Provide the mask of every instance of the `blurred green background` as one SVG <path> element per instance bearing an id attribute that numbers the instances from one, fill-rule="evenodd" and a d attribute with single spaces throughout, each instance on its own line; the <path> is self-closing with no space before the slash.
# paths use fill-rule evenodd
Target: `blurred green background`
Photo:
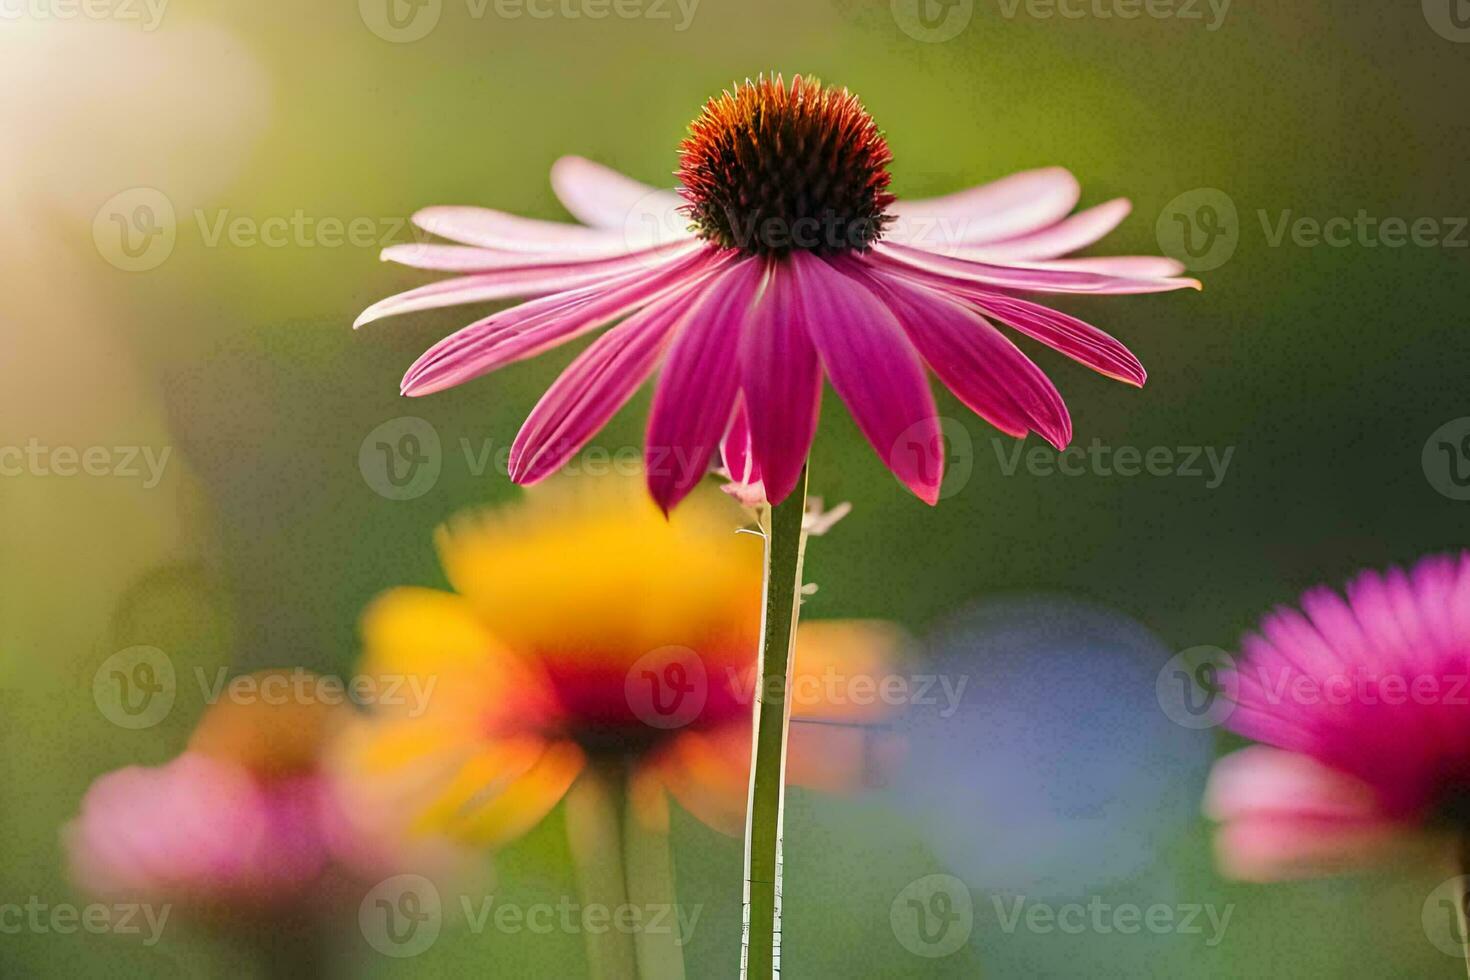
<path id="1" fill-rule="evenodd" d="M 996 454 L 1010 447 L 945 394 L 940 404 L 971 436 L 970 477 L 932 511 L 889 478 L 830 394 L 812 464 L 813 491 L 855 513 L 809 551 L 809 576 L 822 586 L 805 615 L 890 617 L 922 635 L 980 597 L 1048 591 L 1098 602 L 1146 624 L 1172 650 L 1234 643 L 1262 612 L 1314 583 L 1467 543 L 1467 505 L 1439 493 L 1420 453 L 1437 428 L 1467 413 L 1466 235 L 1457 247 L 1273 246 L 1260 216 L 1450 218 L 1470 213 L 1464 178 L 1470 46 L 1434 29 L 1422 5 L 1236 0 L 1223 15 L 1154 17 L 1036 16 L 1048 9 L 981 0 L 930 9 L 956 35 L 936 41 L 908 2 L 702 0 L 691 10 L 649 1 L 638 18 L 511 15 L 453 0 L 413 9 L 439 18 L 421 39 L 388 41 L 374 0 L 295 4 L 176 0 L 99 19 L 37 4 L 0 24 L 4 173 L 0 445 L 147 446 L 172 450 L 163 478 L 9 475 L 0 480 L 1 902 L 77 902 L 61 875 L 57 833 L 90 781 L 108 769 L 175 756 L 203 706 L 189 683 L 163 724 L 133 732 L 113 726 L 94 705 L 90 680 L 105 657 L 135 643 L 160 647 L 186 667 L 298 665 L 345 673 L 357 655 L 356 614 L 377 591 L 401 583 L 442 585 L 429 534 L 452 511 L 519 493 L 493 468 L 477 473 L 463 452 L 506 447 L 535 400 L 580 344 L 412 404 L 398 397 L 398 377 L 423 348 L 470 318 L 456 309 L 349 329 L 367 303 L 430 278 L 376 261 L 378 245 L 410 239 L 405 217 L 429 203 L 481 204 L 544 218 L 564 218 L 545 176 L 556 156 L 578 153 L 666 185 L 683 128 L 710 94 L 762 69 L 810 73 L 858 91 L 891 140 L 897 194 L 940 194 L 1021 169 L 1061 163 L 1083 180 L 1085 205 L 1127 195 L 1136 211 L 1100 252 L 1154 254 L 1181 194 L 1216 187 L 1235 205 L 1237 248 L 1196 293 L 1058 303 L 1125 339 L 1151 372 L 1142 392 L 1107 381 L 1047 352 L 1037 356 L 1070 402 L 1079 445 L 1234 448 L 1225 479 L 1005 474 Z M 838 801 L 794 792 L 787 826 L 787 968 L 791 976 L 1454 976 L 1464 968 L 1425 939 L 1420 905 L 1448 869 L 1264 888 L 1227 883 L 1212 871 L 1207 826 L 1190 812 L 1155 835 L 1153 855 L 1124 878 L 1080 894 L 1235 907 L 1222 943 L 1190 935 L 1021 936 L 1003 929 L 979 881 L 973 934 L 958 953 L 934 960 L 909 953 L 890 926 L 890 902 L 913 879 L 951 869 L 888 797 Z M 0 933 L 0 975 L 237 976 L 257 969 L 247 950 L 173 927 L 156 948 L 116 936 Z M 433 949 L 410 961 L 377 957 L 349 927 L 338 954 L 360 975 L 583 975 L 580 937 L 474 934 L 451 922 Z M 681 814 L 674 824 L 681 900 L 704 907 L 687 952 L 691 977 L 732 976 L 738 956 L 740 846 Z M 442 440 L 442 474 L 430 492 L 403 502 L 374 493 L 359 468 L 359 447 L 374 428 L 406 414 L 427 419 Z M 496 895 L 523 904 L 574 893 L 559 812 L 497 861 Z M 173 249 L 153 267 L 128 272 L 107 232 L 117 194 L 160 191 L 177 215 Z M 299 216 L 283 245 L 213 234 L 222 222 Z M 596 440 L 609 449 L 640 444 L 647 391 Z M 324 217 L 373 229 L 353 243 L 321 234 Z M 1166 724 L 1161 738 L 1213 738 Z"/>

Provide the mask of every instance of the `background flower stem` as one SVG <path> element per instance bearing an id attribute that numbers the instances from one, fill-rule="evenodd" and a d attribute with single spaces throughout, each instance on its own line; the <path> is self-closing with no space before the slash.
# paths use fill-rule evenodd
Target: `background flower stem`
<path id="1" fill-rule="evenodd" d="M 661 786 L 657 787 L 641 800 L 630 784 L 624 832 L 624 849 L 629 901 L 639 910 L 640 920 L 649 927 L 641 929 L 634 935 L 638 968 L 641 976 L 650 980 L 682 980 L 686 977 L 682 944 L 690 938 L 680 933 L 680 918 L 676 913 L 676 892 L 673 856 L 669 834 L 668 800 Z M 663 924 L 656 930 L 651 924 L 654 920 Z"/>
<path id="2" fill-rule="evenodd" d="M 799 608 L 805 537 L 802 527 L 805 510 L 807 472 L 804 467 L 795 490 L 782 502 L 769 508 L 762 517 L 765 545 L 764 599 L 758 685 L 754 697 L 752 769 L 746 827 L 745 868 L 745 933 L 742 978 L 764 980 L 779 974 L 781 845 L 791 657 Z"/>
<path id="3" fill-rule="evenodd" d="M 1458 844 L 1457 872 L 1460 882 L 1461 892 L 1458 898 L 1458 923 L 1460 931 L 1460 941 L 1465 960 L 1467 976 L 1470 976 L 1470 828 L 1461 832 Z"/>
<path id="4" fill-rule="evenodd" d="M 593 758 L 571 788 L 565 800 L 567 834 L 583 909 L 595 905 L 605 909 L 608 916 L 615 916 L 628 901 L 622 855 L 621 819 L 624 766 L 619 760 Z M 599 933 L 583 930 L 591 980 L 633 980 L 637 977 L 632 935 L 611 927 Z"/>

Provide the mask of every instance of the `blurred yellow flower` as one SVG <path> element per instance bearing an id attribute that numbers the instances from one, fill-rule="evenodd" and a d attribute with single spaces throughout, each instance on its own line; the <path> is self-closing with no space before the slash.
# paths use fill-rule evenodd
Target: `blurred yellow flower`
<path id="1" fill-rule="evenodd" d="M 762 544 L 757 535 L 737 533 L 749 518 L 731 498 L 704 487 L 668 518 L 649 500 L 638 477 L 562 477 L 529 491 L 522 503 L 462 516 L 439 530 L 435 540 L 453 592 L 399 587 L 379 597 L 364 614 L 362 674 L 380 691 L 413 688 L 433 692 L 424 700 L 382 698 L 368 719 L 342 740 L 337 769 L 367 807 L 398 808 L 416 831 L 492 846 L 506 843 L 533 827 L 559 802 L 589 763 L 610 762 L 626 770 L 633 809 L 651 826 L 667 822 L 665 789 L 702 820 L 732 835 L 743 825 L 750 745 L 750 710 L 760 623 Z M 888 708 L 879 698 L 846 696 L 851 689 L 873 690 L 903 641 L 896 627 L 874 622 L 813 622 L 800 627 L 793 688 L 791 782 L 831 791 L 855 789 L 872 780 L 897 744 L 883 723 Z"/>

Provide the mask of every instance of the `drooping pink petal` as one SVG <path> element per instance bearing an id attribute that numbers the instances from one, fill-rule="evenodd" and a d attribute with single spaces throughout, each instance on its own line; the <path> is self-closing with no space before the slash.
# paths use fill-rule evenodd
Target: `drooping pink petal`
<path id="1" fill-rule="evenodd" d="M 355 328 L 380 319 L 405 313 L 511 298 L 543 296 L 611 281 L 627 275 L 654 271 L 667 264 L 680 261 L 700 248 L 696 244 L 687 246 L 655 249 L 609 259 L 571 259 L 561 256 L 519 254 L 524 261 L 516 265 L 436 282 L 385 298 L 367 308 L 354 323 Z"/>
<path id="2" fill-rule="evenodd" d="M 1185 266 L 1176 260 L 1164 257 L 1150 256 L 1107 256 L 1099 257 L 1061 258 L 1027 263 L 1027 267 L 1068 271 L 1094 272 L 1107 276 L 1144 279 L 1166 279 L 1180 275 L 1185 271 Z"/>
<path id="3" fill-rule="evenodd" d="M 649 243 L 667 241 L 672 237 L 688 237 L 687 222 L 676 213 L 684 201 L 676 191 L 656 189 L 602 165 L 578 156 L 564 156 L 553 164 L 550 178 L 554 192 L 571 214 L 586 225 L 624 233 L 633 241 Z"/>
<path id="4" fill-rule="evenodd" d="M 879 457 L 907 487 L 928 504 L 937 504 L 943 473 L 942 439 L 936 408 L 919 356 L 891 312 L 865 284 L 841 272 L 811 253 L 795 252 L 789 259 L 806 312 L 806 326 L 828 377 Z"/>
<path id="5" fill-rule="evenodd" d="M 983 317 L 958 302 L 898 278 L 886 278 L 868 273 L 871 281 L 931 369 L 962 402 L 1003 432 L 1021 438 L 1033 429 L 1058 449 L 1065 448 L 1071 437 L 1071 422 L 1062 398 L 1045 374 Z"/>
<path id="6" fill-rule="evenodd" d="M 1112 275 L 1071 268 L 1047 268 L 1034 264 L 1025 265 L 985 263 L 939 255 L 899 244 L 883 242 L 874 247 L 867 259 L 936 282 L 974 283 L 996 288 L 1038 292 L 1115 294 L 1153 293 L 1201 287 L 1196 280 L 1181 278 L 1144 279 Z"/>
<path id="7" fill-rule="evenodd" d="M 418 396 L 449 388 L 512 362 L 535 355 L 640 308 L 709 273 L 726 259 L 710 249 L 703 249 L 649 273 L 631 273 L 611 281 L 534 300 L 490 316 L 457 331 L 428 350 L 408 370 L 401 385 L 404 395 Z"/>
<path id="8" fill-rule="evenodd" d="M 739 385 L 738 355 L 743 317 L 762 279 L 762 262 L 753 258 L 744 258 L 715 275 L 681 318 L 655 391 L 646 437 L 645 464 L 648 487 L 655 502 L 666 512 L 684 498 L 703 477 L 729 423 Z"/>
<path id="9" fill-rule="evenodd" d="M 1126 199 L 1118 198 L 1071 215 L 1056 224 L 1028 234 L 983 245 L 960 245 L 951 253 L 939 247 L 931 250 L 984 261 L 1005 262 L 1050 259 L 1062 256 L 1094 244 L 1115 229 L 1131 211 L 1131 203 Z"/>
<path id="10" fill-rule="evenodd" d="M 783 501 L 795 487 L 810 450 L 818 420 L 822 382 L 821 364 L 807 327 L 810 318 L 830 314 L 807 305 L 796 280 L 796 272 L 789 260 L 773 260 L 766 264 L 764 287 L 746 315 L 740 358 L 740 377 L 750 428 L 751 447 L 769 500 L 774 504 Z"/>
<path id="11" fill-rule="evenodd" d="M 509 455 L 509 476 L 515 483 L 532 484 L 557 471 L 620 409 L 653 370 L 664 351 L 672 329 L 693 298 L 696 286 L 637 312 L 599 337 L 561 374 L 536 405 L 516 437 Z"/>
<path id="12" fill-rule="evenodd" d="M 925 222 L 944 222 L 947 226 L 942 238 L 958 243 L 981 244 L 1013 238 L 1040 230 L 1064 218 L 1079 201 L 1081 190 L 1076 178 L 1064 168 L 1052 167 L 1013 174 L 993 182 L 941 197 L 896 202 L 890 209 L 900 224 L 918 225 Z"/>
<path id="13" fill-rule="evenodd" d="M 992 293 L 976 293 L 966 296 L 984 312 L 1014 329 L 1107 376 L 1141 387 L 1147 380 L 1146 370 L 1126 346 L 1101 330 L 1076 318 L 1044 306 L 1013 297 Z"/>
<path id="14" fill-rule="evenodd" d="M 575 254 L 608 256 L 627 252 L 632 248 L 621 232 L 529 218 L 491 209 L 471 206 L 432 206 L 416 212 L 412 218 L 414 224 L 425 231 L 449 240 L 479 247 L 524 252 L 563 252 Z"/>
<path id="15" fill-rule="evenodd" d="M 1217 833 L 1216 846 L 1222 869 L 1232 877 L 1256 881 L 1270 881 L 1341 872 L 1378 863 L 1422 849 L 1431 844 L 1414 826 L 1390 819 L 1378 807 L 1372 786 L 1300 754 L 1254 745 L 1219 759 L 1212 772 L 1203 803 L 1206 816 L 1222 824 Z"/>

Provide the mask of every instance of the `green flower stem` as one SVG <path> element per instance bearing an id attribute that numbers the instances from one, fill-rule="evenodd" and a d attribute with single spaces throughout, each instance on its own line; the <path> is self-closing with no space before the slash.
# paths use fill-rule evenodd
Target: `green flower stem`
<path id="1" fill-rule="evenodd" d="M 745 933 L 741 976 L 747 980 L 767 980 L 780 974 L 780 886 L 782 825 L 791 661 L 800 600 L 805 538 L 802 527 L 806 504 L 807 473 L 804 467 L 796 489 L 781 503 L 767 509 L 761 521 L 765 539 L 764 599 L 758 685 L 754 697 L 754 741 L 746 831 L 745 864 Z"/>
<path id="2" fill-rule="evenodd" d="M 622 857 L 622 837 L 621 824 L 624 766 L 617 761 L 593 758 L 565 797 L 565 815 L 569 846 L 576 874 L 582 908 L 599 905 L 613 915 L 628 902 Z M 633 980 L 637 977 L 632 937 L 626 932 L 611 927 L 601 932 L 583 930 L 590 976 L 594 980 Z"/>
<path id="3" fill-rule="evenodd" d="M 1460 877 L 1462 888 L 1458 903 L 1459 907 L 1459 922 L 1462 951 L 1464 953 L 1467 975 L 1470 976 L 1470 827 L 1461 832 L 1458 849 L 1458 873 Z"/>
<path id="4" fill-rule="evenodd" d="M 634 935 L 639 974 L 647 980 L 682 980 L 686 977 L 682 943 L 689 938 L 679 934 L 681 919 L 677 913 L 674 865 L 668 826 L 667 800 L 660 800 L 662 811 L 654 824 L 648 821 L 648 814 L 640 813 L 630 793 L 624 828 L 624 849 L 629 901 L 642 912 L 644 923 L 653 912 L 661 915 L 667 927 L 659 930 L 641 929 Z"/>

